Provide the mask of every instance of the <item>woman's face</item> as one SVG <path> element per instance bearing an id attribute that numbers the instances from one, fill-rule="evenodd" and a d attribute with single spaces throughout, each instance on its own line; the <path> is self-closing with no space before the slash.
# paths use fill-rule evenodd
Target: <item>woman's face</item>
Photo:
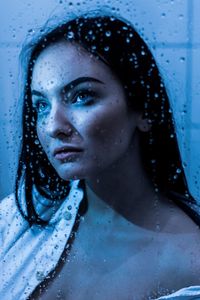
<path id="1" fill-rule="evenodd" d="M 79 46 L 65 41 L 60 41 L 44 49 L 37 59 L 34 66 L 31 86 L 32 94 L 32 101 L 37 113 L 37 132 L 39 140 L 51 163 L 61 178 L 66 180 L 78 178 L 81 179 L 96 176 L 124 157 L 134 142 L 134 135 L 137 124 L 137 113 L 129 111 L 127 106 L 126 99 L 123 87 L 119 81 L 108 66 Z"/>

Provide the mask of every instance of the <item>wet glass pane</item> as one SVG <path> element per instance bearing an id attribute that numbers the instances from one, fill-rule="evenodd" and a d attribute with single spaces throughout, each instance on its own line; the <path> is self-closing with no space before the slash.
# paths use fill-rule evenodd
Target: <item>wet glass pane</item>
<path id="1" fill-rule="evenodd" d="M 199 285 L 199 263 L 198 252 L 200 240 L 199 232 L 200 170 L 200 137 L 199 106 L 200 84 L 199 77 L 200 43 L 199 0 L 133 0 L 129 1 L 113 0 L 44 0 L 38 3 L 23 0 L 7 0 L 0 9 L 0 85 L 1 89 L 0 132 L 0 200 L 6 197 L 1 206 L 2 235 L 3 287 L 0 291 L 0 299 L 24 299 L 32 294 L 31 299 L 49 299 L 51 293 L 55 299 L 157 299 L 186 287 Z M 186 292 L 192 295 L 194 288 Z M 200 287 L 196 293 L 200 296 Z"/>

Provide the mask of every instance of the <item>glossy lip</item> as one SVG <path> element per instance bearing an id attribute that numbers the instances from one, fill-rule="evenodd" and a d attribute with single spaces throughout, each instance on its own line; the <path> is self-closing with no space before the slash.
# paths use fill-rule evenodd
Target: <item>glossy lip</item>
<path id="1" fill-rule="evenodd" d="M 79 148 L 73 147 L 75 146 L 64 146 L 57 148 L 54 149 L 53 154 L 54 157 L 59 160 L 63 160 L 71 158 L 71 157 L 80 153 L 84 151 L 83 150 Z"/>

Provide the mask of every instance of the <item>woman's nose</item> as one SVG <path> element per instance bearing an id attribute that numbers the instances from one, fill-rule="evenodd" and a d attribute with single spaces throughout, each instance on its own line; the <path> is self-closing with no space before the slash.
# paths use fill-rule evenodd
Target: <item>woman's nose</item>
<path id="1" fill-rule="evenodd" d="M 61 104 L 56 104 L 52 107 L 47 126 L 48 135 L 54 138 L 58 137 L 62 138 L 71 136 L 73 132 L 73 127 L 69 119 L 70 119 L 66 110 Z"/>

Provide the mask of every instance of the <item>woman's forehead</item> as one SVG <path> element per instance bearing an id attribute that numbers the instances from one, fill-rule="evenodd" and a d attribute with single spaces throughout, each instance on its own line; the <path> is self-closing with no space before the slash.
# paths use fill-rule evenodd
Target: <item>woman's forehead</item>
<path id="1" fill-rule="evenodd" d="M 106 81 L 111 79 L 116 81 L 116 78 L 111 69 L 103 62 L 95 56 L 85 49 L 78 44 L 70 42 L 63 40 L 50 45 L 42 51 L 36 60 L 33 68 L 32 83 L 32 89 L 47 89 L 64 84 L 79 77 L 86 76 L 91 76 L 100 80 Z"/>

